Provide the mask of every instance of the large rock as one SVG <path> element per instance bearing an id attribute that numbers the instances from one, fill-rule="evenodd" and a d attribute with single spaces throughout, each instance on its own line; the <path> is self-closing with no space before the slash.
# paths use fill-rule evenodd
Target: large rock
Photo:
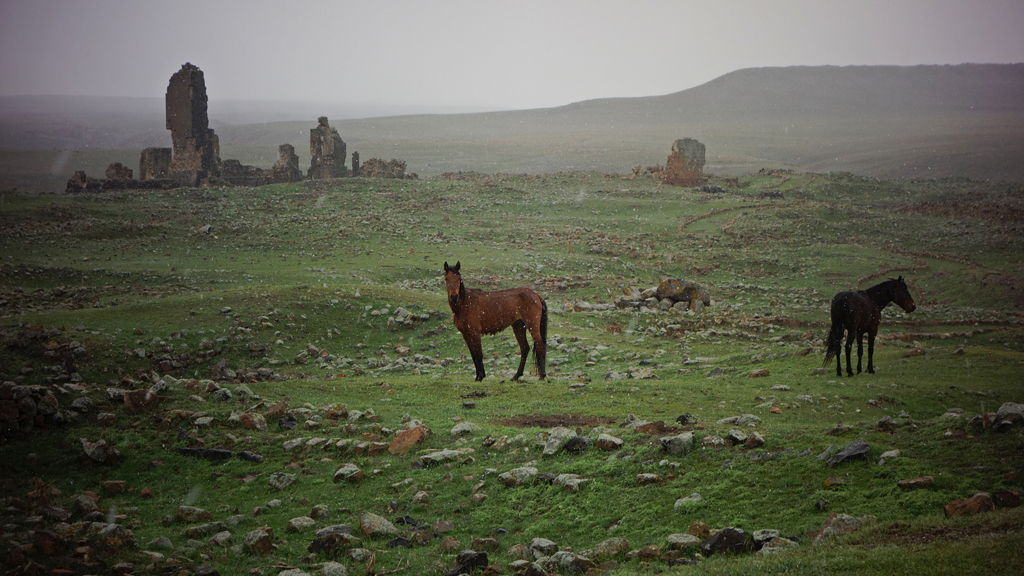
<path id="1" fill-rule="evenodd" d="M 360 528 L 363 534 L 368 537 L 375 537 L 401 535 L 401 532 L 390 521 L 378 515 L 368 512 L 363 512 L 360 516 Z"/>
<path id="2" fill-rule="evenodd" d="M 587 556 L 592 558 L 601 560 L 614 558 L 625 555 L 631 548 L 631 544 L 628 539 L 620 538 L 610 538 L 595 546 L 591 550 Z"/>
<path id="3" fill-rule="evenodd" d="M 353 548 L 358 548 L 362 546 L 360 539 L 354 536 L 350 527 L 345 525 L 335 525 L 318 530 L 315 534 L 313 540 L 307 548 L 307 551 L 317 553 L 321 552 L 326 553 L 333 553 L 337 551 Z"/>
<path id="4" fill-rule="evenodd" d="M 426 437 L 427 433 L 427 429 L 421 425 L 400 431 L 393 439 L 388 449 L 389 453 L 393 455 L 400 456 L 405 454 L 417 444 L 422 442 Z"/>
<path id="5" fill-rule="evenodd" d="M 354 483 L 362 480 L 365 476 L 364 472 L 352 463 L 344 463 L 338 467 L 334 475 L 334 481 L 339 482 L 343 480 Z"/>
<path id="6" fill-rule="evenodd" d="M 667 299 L 673 302 L 683 302 L 700 301 L 706 306 L 710 305 L 711 301 L 709 292 L 706 286 L 687 279 L 664 279 L 658 284 L 656 295 L 659 300 Z"/>
<path id="7" fill-rule="evenodd" d="M 952 501 L 946 504 L 944 508 L 944 513 L 947 518 L 976 514 L 991 511 L 995 509 L 994 501 L 988 493 L 978 493 L 971 497 Z"/>
<path id="8" fill-rule="evenodd" d="M 831 457 L 826 463 L 830 466 L 834 466 L 852 459 L 865 459 L 871 447 L 863 440 L 856 440 L 846 445 L 842 450 Z"/>
<path id="9" fill-rule="evenodd" d="M 159 402 L 159 396 L 151 390 L 147 389 L 140 389 L 136 390 L 131 390 L 124 393 L 123 399 L 125 406 L 134 413 L 151 410 L 157 406 Z"/>
<path id="10" fill-rule="evenodd" d="M 536 477 L 539 471 L 534 467 L 519 467 L 499 475 L 498 480 L 509 487 L 517 487 L 522 485 Z"/>
<path id="11" fill-rule="evenodd" d="M 269 554 L 274 550 L 273 539 L 273 530 L 268 527 L 262 527 L 249 532 L 244 539 L 243 543 L 244 549 L 254 556 L 263 556 Z"/>
<path id="12" fill-rule="evenodd" d="M 678 435 L 665 437 L 661 438 L 661 445 L 669 454 L 680 455 L 688 453 L 694 444 L 694 435 L 690 432 L 685 432 Z"/>
<path id="13" fill-rule="evenodd" d="M 700 546 L 702 553 L 706 556 L 710 556 L 717 553 L 744 553 L 752 551 L 752 541 L 750 535 L 746 532 L 740 529 L 731 527 L 720 530 L 702 542 Z"/>
<path id="14" fill-rule="evenodd" d="M 457 555 L 454 568 L 444 573 L 447 576 L 456 576 L 475 573 L 478 569 L 482 570 L 487 568 L 489 562 L 487 553 L 470 550 L 463 550 Z"/>

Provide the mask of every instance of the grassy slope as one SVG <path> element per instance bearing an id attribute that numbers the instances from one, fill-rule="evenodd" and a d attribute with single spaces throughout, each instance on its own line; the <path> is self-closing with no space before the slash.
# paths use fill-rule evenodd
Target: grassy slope
<path id="1" fill-rule="evenodd" d="M 332 509 L 331 523 L 357 524 L 360 512 L 456 522 L 452 534 L 467 546 L 474 537 L 497 536 L 501 544 L 491 561 L 506 563 L 508 547 L 542 536 L 580 551 L 616 535 L 635 546 L 660 545 L 698 519 L 713 527 L 772 528 L 802 538 L 802 550 L 773 559 L 713 558 L 704 564 L 709 572 L 962 573 L 966 566 L 1010 574 L 1021 565 L 1021 514 L 1013 510 L 952 522 L 940 516 L 945 502 L 977 492 L 1020 487 L 1022 432 L 972 434 L 938 417 L 948 408 L 961 407 L 969 416 L 1021 398 L 1016 373 L 1024 356 L 1020 309 L 1021 223 L 908 209 L 925 201 L 952 203 L 967 196 L 1002 213 L 1020 209 L 1022 190 L 959 180 L 894 183 L 845 175 L 781 174 L 742 177 L 747 186 L 712 195 L 636 180 L 568 173 L 543 176 L 477 176 L 463 180 L 393 181 L 347 180 L 258 188 L 45 197 L 7 194 L 2 205 L 2 294 L 7 335 L 17 332 L 14 323 L 62 328 L 60 341 L 83 341 L 90 354 L 78 367 L 91 393 L 118 421 L 104 430 L 92 422 L 0 448 L 5 495 L 26 499 L 32 477 L 60 489 L 59 502 L 91 489 L 106 509 L 124 510 L 141 545 L 165 534 L 188 564 L 207 561 L 226 574 L 303 559 L 311 534 L 287 534 L 284 524 L 322 502 Z M 254 408 L 255 400 L 196 404 L 185 390 L 172 391 L 155 414 L 137 415 L 101 400 L 109 381 L 152 371 L 163 353 L 195 353 L 214 340 L 214 356 L 188 366 L 179 376 L 205 377 L 217 361 L 237 370 L 262 365 L 289 377 L 285 382 L 248 385 L 265 402 L 320 408 L 338 401 L 380 417 L 351 431 L 326 418 L 315 432 L 249 431 L 226 424 L 231 410 Z M 445 261 L 461 260 L 470 285 L 534 285 L 551 308 L 550 381 L 507 382 L 519 358 L 510 332 L 485 339 L 488 379 L 475 384 L 463 342 L 448 320 L 439 275 Z M 920 309 L 912 315 L 887 309 L 876 359 L 880 373 L 848 379 L 816 374 L 830 296 L 841 288 L 865 287 L 898 273 L 910 277 Z M 756 463 L 742 449 L 665 456 L 655 437 L 616 428 L 628 415 L 669 422 L 684 412 L 697 416 L 697 438 L 730 431 L 715 420 L 740 413 L 755 413 L 774 459 Z M 405 415 L 422 420 L 435 431 L 422 448 L 473 447 L 473 458 L 438 468 L 409 469 L 410 456 L 353 456 L 334 450 L 284 452 L 282 442 L 295 437 L 358 438 L 400 428 Z M 248 516 L 234 531 L 236 544 L 255 526 L 273 526 L 279 547 L 271 558 L 256 559 L 214 547 L 189 552 L 180 522 L 164 528 L 159 519 L 187 503 L 211 510 L 217 521 L 237 512 Z M 571 311 L 573 302 L 610 303 L 626 286 L 651 287 L 661 275 L 696 278 L 710 286 L 715 304 L 703 315 Z M 549 427 L 517 424 L 544 416 L 553 422 L 568 414 L 591 417 L 582 433 L 603 424 L 627 443 L 620 452 L 542 457 L 533 437 Z M 811 549 L 805 533 L 820 527 L 826 516 L 813 505 L 824 498 L 834 512 L 875 516 L 878 522 L 832 546 Z M 591 479 L 578 494 L 539 484 L 517 489 L 504 488 L 493 475 L 532 461 L 544 472 L 580 474 Z M 437 541 L 405 551 L 368 539 L 381 571 L 411 563 L 422 574 L 440 559 Z M 182 445 L 257 451 L 265 463 L 191 461 L 169 450 Z M 127 456 L 117 467 L 80 466 L 78 438 L 105 438 Z M 828 469 L 812 455 L 861 437 L 873 445 L 868 461 Z M 396 360 L 399 346 L 450 363 L 416 373 L 372 370 L 367 360 Z M 0 368 L 10 379 L 23 365 L 35 368 L 25 382 L 43 383 L 51 363 L 30 350 L 8 348 Z M 399 306 L 431 316 L 410 329 L 390 327 L 379 310 Z M 354 361 L 325 367 L 292 362 L 309 344 Z M 345 461 L 357 462 L 368 474 L 359 486 L 334 485 L 330 475 Z M 104 493 L 100 481 L 125 479 L 133 489 L 153 488 L 154 499 Z M 934 475 L 935 487 L 915 493 L 897 490 L 897 479 Z M 218 418 L 207 428 L 177 419 L 168 410 L 200 411 Z M 469 440 L 452 439 L 447 432 L 459 417 L 482 426 Z M 284 493 L 268 487 L 267 476 L 280 470 L 300 475 Z M 654 573 L 665 564 L 632 561 L 610 573 Z M 481 439 L 525 434 L 511 449 L 488 450 Z M 704 503 L 674 512 L 676 498 L 701 493 Z M 607 380 L 606 373 L 653 373 L 657 379 Z M 874 430 L 885 414 L 902 424 L 893 434 Z M 662 475 L 657 486 L 637 486 L 641 471 Z M 836 438 L 824 433 L 841 421 L 854 429 Z M 884 467 L 875 462 L 890 448 L 903 455 Z M 757 200 L 765 190 L 783 190 L 785 200 Z M 474 486 L 482 480 L 485 502 L 470 502 Z M 250 343 L 269 346 L 265 357 L 250 355 Z M 841 476 L 846 484 L 827 490 L 824 479 Z M 769 368 L 768 379 L 746 377 L 755 368 Z M 124 550 L 119 557 L 146 564 L 136 551 Z M 43 563 L 74 566 L 69 554 Z M 464 396 L 476 392 L 475 409 L 463 409 Z M 252 514 L 274 497 L 284 505 Z M 421 504 L 411 499 L 420 489 L 431 496 Z M 4 544 L 25 541 L 15 530 Z M 915 346 L 926 354 L 904 357 Z"/>

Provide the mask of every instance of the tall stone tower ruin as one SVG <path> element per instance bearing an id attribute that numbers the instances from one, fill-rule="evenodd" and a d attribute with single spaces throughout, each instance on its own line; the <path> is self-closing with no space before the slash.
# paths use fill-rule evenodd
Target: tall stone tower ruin
<path id="1" fill-rule="evenodd" d="M 185 63 L 180 70 L 171 77 L 166 94 L 166 128 L 172 132 L 173 157 L 170 166 L 170 177 L 183 185 L 197 186 L 201 180 L 216 173 L 219 160 L 219 143 L 217 137 L 209 126 L 207 107 L 208 102 L 203 71 L 190 63 Z"/>
<path id="2" fill-rule="evenodd" d="M 330 127 L 327 116 L 318 117 L 318 126 L 310 130 L 310 142 L 311 164 L 307 174 L 310 179 L 322 179 L 348 176 L 348 170 L 345 165 L 347 154 L 346 145 L 336 129 Z"/>
<path id="3" fill-rule="evenodd" d="M 697 140 L 689 138 L 676 140 L 673 144 L 671 153 L 667 160 L 663 175 L 664 182 L 668 184 L 691 186 L 704 183 L 703 169 L 705 162 L 705 145 Z"/>

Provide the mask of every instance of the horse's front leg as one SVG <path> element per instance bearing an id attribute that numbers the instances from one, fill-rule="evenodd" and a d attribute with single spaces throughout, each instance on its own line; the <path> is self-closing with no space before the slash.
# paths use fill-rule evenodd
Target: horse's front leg
<path id="1" fill-rule="evenodd" d="M 512 324 L 513 331 L 520 348 L 521 360 L 517 371 L 512 380 L 516 382 L 523 374 L 530 350 L 526 325 L 520 320 Z"/>
<path id="2" fill-rule="evenodd" d="M 868 364 L 867 371 L 870 375 L 875 373 L 875 368 L 873 364 L 873 352 L 876 333 L 877 332 L 871 331 L 868 334 Z"/>
<path id="3" fill-rule="evenodd" d="M 475 381 L 482 381 L 485 376 L 485 372 L 483 360 L 481 336 L 477 333 L 468 332 L 463 334 L 465 340 L 470 352 L 475 368 L 476 374 Z"/>

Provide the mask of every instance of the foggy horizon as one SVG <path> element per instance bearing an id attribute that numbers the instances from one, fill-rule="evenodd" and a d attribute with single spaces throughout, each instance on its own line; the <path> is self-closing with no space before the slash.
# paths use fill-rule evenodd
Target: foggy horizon
<path id="1" fill-rule="evenodd" d="M 761 67 L 994 64 L 1024 63 L 1024 2 L 992 0 L 978 2 L 928 1 L 838 3 L 745 1 L 711 5 L 693 2 L 520 2 L 507 4 L 457 1 L 426 3 L 393 1 L 360 3 L 184 2 L 156 5 L 116 0 L 89 2 L 7 0 L 0 5 L 0 96 L 68 96 L 163 97 L 169 77 L 188 61 L 204 71 L 210 101 L 334 103 L 343 105 L 435 109 L 521 110 L 554 107 L 592 99 L 655 96 L 687 90 L 737 70 Z"/>

